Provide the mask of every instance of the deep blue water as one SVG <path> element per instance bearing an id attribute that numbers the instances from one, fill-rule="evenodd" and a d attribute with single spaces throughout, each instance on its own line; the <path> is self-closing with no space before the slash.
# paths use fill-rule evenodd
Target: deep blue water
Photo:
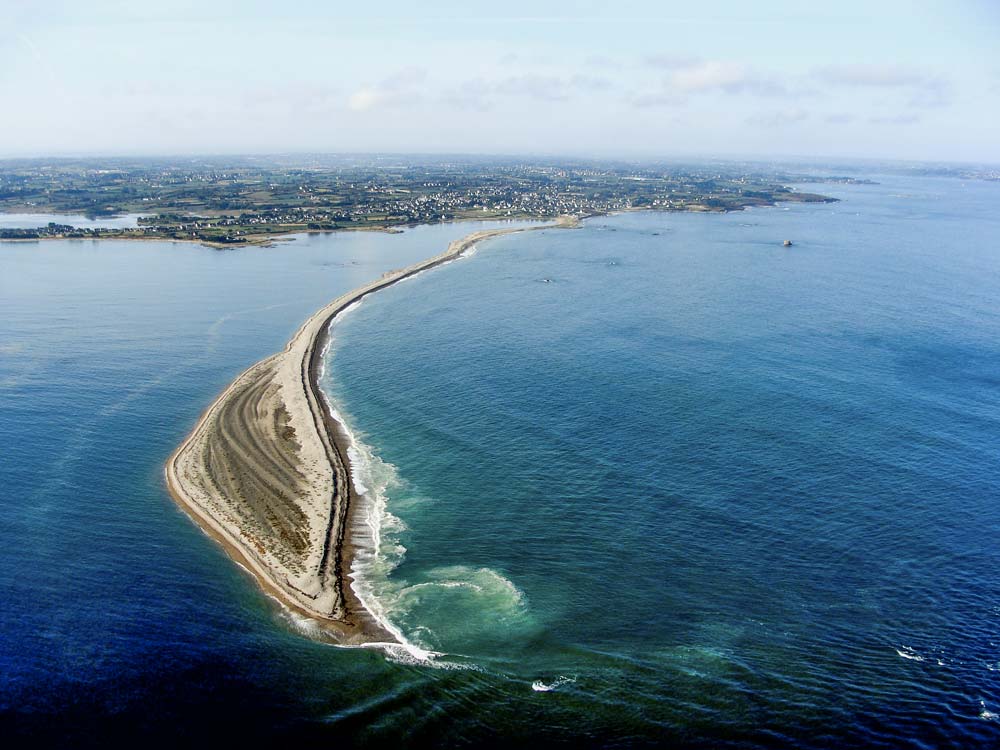
<path id="1" fill-rule="evenodd" d="M 423 228 L 404 235 L 325 235 L 273 249 L 219 253 L 191 246 L 140 243 L 0 245 L 0 379 L 3 491 L 0 521 L 0 730 L 79 738 L 149 731 L 196 736 L 211 721 L 248 732 L 346 744 L 427 741 L 475 745 L 528 740 L 587 745 L 969 747 L 1000 742 L 1000 463 L 1000 184 L 881 176 L 877 186 L 816 186 L 843 202 L 715 215 L 637 213 L 589 220 L 582 228 L 515 235 L 484 243 L 474 255 L 380 292 L 338 323 L 327 369 L 327 390 L 369 453 L 364 480 L 386 497 L 382 561 L 363 580 L 412 644 L 440 653 L 431 664 L 398 663 L 377 652 L 335 649 L 308 639 L 172 505 L 161 483 L 162 462 L 216 393 L 245 366 L 280 347 L 304 317 L 337 293 L 442 248 L 470 226 Z"/>

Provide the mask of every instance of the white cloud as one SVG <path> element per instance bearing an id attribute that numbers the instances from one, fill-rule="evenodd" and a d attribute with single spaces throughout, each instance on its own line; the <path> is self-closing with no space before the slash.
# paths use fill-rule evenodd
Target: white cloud
<path id="1" fill-rule="evenodd" d="M 586 66 L 600 68 L 604 70 L 617 70 L 622 68 L 621 62 L 604 55 L 590 55 L 585 58 L 584 63 Z"/>
<path id="2" fill-rule="evenodd" d="M 508 96 L 526 96 L 533 99 L 548 101 L 558 101 L 567 99 L 569 95 L 566 84 L 559 78 L 555 76 L 532 74 L 510 76 L 486 85 L 487 89 L 497 94 Z"/>
<path id="3" fill-rule="evenodd" d="M 672 92 L 664 91 L 649 91 L 633 96 L 631 101 L 634 106 L 641 108 L 680 106 L 684 105 L 687 101 L 687 97 Z"/>
<path id="4" fill-rule="evenodd" d="M 383 89 L 394 92 L 410 91 L 424 82 L 427 77 L 427 73 L 425 69 L 414 67 L 408 67 L 397 71 L 382 80 L 381 86 Z"/>
<path id="5" fill-rule="evenodd" d="M 699 59 L 689 56 L 666 53 L 651 55 L 644 58 L 645 64 L 651 67 L 670 70 L 693 66 L 699 64 Z"/>
<path id="6" fill-rule="evenodd" d="M 687 93 L 709 91 L 715 89 L 720 89 L 731 93 L 740 91 L 749 83 L 750 77 L 746 69 L 741 65 L 733 63 L 720 61 L 706 61 L 691 65 L 683 66 L 671 73 L 669 80 L 672 87 Z"/>
<path id="7" fill-rule="evenodd" d="M 852 88 L 901 91 L 906 97 L 906 105 L 916 108 L 933 108 L 947 106 L 952 101 L 952 86 L 947 80 L 920 70 L 894 64 L 853 64 L 828 66 L 816 69 L 812 74 L 815 79 L 829 85 Z"/>
<path id="8" fill-rule="evenodd" d="M 889 87 L 894 88 L 903 86 L 920 85 L 924 80 L 924 76 L 913 70 L 896 65 L 852 64 L 854 65 L 836 65 L 819 68 L 815 71 L 814 75 L 821 80 L 838 85 L 869 87 Z"/>
<path id="9" fill-rule="evenodd" d="M 562 102 L 581 94 L 601 93 L 613 89 L 614 83 L 607 78 L 578 74 L 567 77 L 532 73 L 526 73 L 490 80 L 481 76 L 463 81 L 444 95 L 444 101 L 461 108 L 483 110 L 491 108 L 497 98 L 522 98 L 545 102 Z"/>
<path id="10" fill-rule="evenodd" d="M 799 109 L 764 113 L 760 113 L 752 116 L 746 119 L 746 123 L 749 125 L 766 128 L 773 128 L 801 122 L 809 118 L 809 114 L 805 110 Z"/>
<path id="11" fill-rule="evenodd" d="M 354 111 L 360 112 L 367 111 L 376 107 L 383 99 L 384 95 L 377 90 L 369 88 L 363 88 L 351 94 L 348 100 L 348 108 Z"/>
<path id="12" fill-rule="evenodd" d="M 824 121 L 829 124 L 838 125 L 849 124 L 855 121 L 856 117 L 854 115 L 846 113 L 833 113 L 825 116 Z"/>
<path id="13" fill-rule="evenodd" d="M 680 103 L 688 96 L 708 93 L 743 94 L 770 97 L 793 97 L 793 92 L 776 76 L 762 73 L 742 63 L 723 60 L 703 60 L 673 55 L 658 55 L 645 58 L 645 63 L 651 67 L 668 71 L 663 81 L 661 90 L 645 93 L 633 98 L 633 103 L 639 106 L 651 106 Z"/>
<path id="14" fill-rule="evenodd" d="M 347 105 L 350 110 L 357 112 L 363 112 L 381 107 L 404 103 L 411 103 L 420 98 L 419 88 L 426 78 L 426 71 L 419 68 L 405 68 L 391 74 L 385 78 L 376 86 L 365 86 L 352 93 L 348 98 Z"/>
<path id="15" fill-rule="evenodd" d="M 881 125 L 903 125 L 914 124 L 920 122 L 920 117 L 913 114 L 902 114 L 891 116 L 882 116 L 869 118 L 868 122 L 872 124 Z"/>

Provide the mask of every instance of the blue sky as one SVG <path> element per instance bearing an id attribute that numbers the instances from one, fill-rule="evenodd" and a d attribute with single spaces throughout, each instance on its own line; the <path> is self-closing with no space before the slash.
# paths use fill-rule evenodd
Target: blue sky
<path id="1" fill-rule="evenodd" d="M 1000 0 L 844 1 L 823 4 L 773 0 L 694 2 L 395 2 L 221 2 L 212 0 L 163 2 L 0 0 L 0 155 L 394 151 L 559 154 L 605 156 L 828 156 L 1000 162 Z"/>

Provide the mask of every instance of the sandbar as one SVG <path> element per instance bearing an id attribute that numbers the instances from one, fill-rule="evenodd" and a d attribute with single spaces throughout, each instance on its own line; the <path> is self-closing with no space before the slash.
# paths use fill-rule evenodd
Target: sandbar
<path id="1" fill-rule="evenodd" d="M 204 412 L 192 431 L 169 458 L 164 469 L 169 492 L 182 509 L 238 563 L 253 575 L 260 587 L 284 606 L 318 623 L 335 642 L 345 645 L 399 642 L 394 629 L 367 608 L 352 587 L 354 551 L 364 548 L 371 551 L 372 535 L 365 515 L 367 498 L 357 492 L 348 453 L 351 442 L 345 427 L 336 420 L 318 385 L 324 350 L 333 319 L 366 296 L 416 274 L 456 259 L 478 242 L 509 233 L 577 225 L 575 217 L 561 217 L 554 223 L 476 232 L 451 243 L 443 253 L 395 271 L 335 299 L 308 318 L 281 351 L 254 364 L 235 379 Z"/>

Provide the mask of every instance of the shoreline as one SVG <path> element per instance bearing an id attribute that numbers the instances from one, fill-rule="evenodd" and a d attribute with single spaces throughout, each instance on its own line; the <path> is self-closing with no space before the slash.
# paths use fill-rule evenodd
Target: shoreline
<path id="1" fill-rule="evenodd" d="M 575 217 L 560 217 L 554 222 L 530 226 L 478 231 L 450 243 L 445 252 L 382 276 L 333 300 L 310 316 L 293 335 L 283 350 L 245 369 L 208 407 L 185 439 L 169 457 L 164 470 L 168 490 L 179 507 L 235 561 L 251 573 L 262 590 L 289 609 L 318 623 L 335 642 L 343 645 L 406 644 L 399 633 L 367 608 L 354 589 L 356 553 L 373 543 L 364 515 L 365 497 L 356 493 L 349 454 L 352 443 L 347 427 L 336 419 L 319 385 L 330 329 L 338 316 L 370 294 L 458 258 L 476 243 L 506 234 L 578 225 Z"/>
<path id="2" fill-rule="evenodd" d="M 213 249 L 234 250 L 255 247 L 273 247 L 278 244 L 293 241 L 297 235 L 330 234 L 346 232 L 374 232 L 390 234 L 400 234 L 417 227 L 450 224 L 487 222 L 521 222 L 542 221 L 558 227 L 568 216 L 548 217 L 531 216 L 483 217 L 472 216 L 427 222 L 413 222 L 379 226 L 355 226 L 320 229 L 302 228 L 281 232 L 246 235 L 244 242 L 216 242 L 208 239 L 182 238 L 141 234 L 130 235 L 115 234 L 80 237 L 61 235 L 50 235 L 35 237 L 0 237 L 0 243 L 35 243 L 49 241 L 88 242 L 121 241 L 152 241 L 170 243 L 193 244 Z M 582 214 L 571 218 L 578 221 L 603 214 Z"/>
<path id="3" fill-rule="evenodd" d="M 296 229 L 285 232 L 255 235 L 247 235 L 247 241 L 238 243 L 224 243 L 200 239 L 165 237 L 150 235 L 118 235 L 78 237 L 56 235 L 27 238 L 0 238 L 0 243 L 36 243 L 50 241 L 85 242 L 134 241 L 191 244 L 218 250 L 237 250 L 256 247 L 269 248 L 282 243 L 294 241 L 298 235 L 329 234 L 348 232 L 375 232 L 389 234 L 401 234 L 407 230 L 423 226 L 435 226 L 447 224 L 490 222 L 516 222 L 547 221 L 555 226 L 566 217 L 512 217 L 494 218 L 464 217 L 436 222 L 409 223 L 385 226 L 362 226 L 327 229 Z M 581 220 L 604 214 L 587 214 L 575 218 Z"/>
<path id="4" fill-rule="evenodd" d="M 395 234 L 414 227 L 466 222 L 495 221 L 542 221 L 557 225 L 568 217 L 526 216 L 484 217 L 473 216 L 426 222 L 406 222 L 381 226 L 354 226 L 319 229 L 302 228 L 280 232 L 246 235 L 243 242 L 218 242 L 207 239 L 181 238 L 141 234 L 112 234 L 105 236 L 74 237 L 61 235 L 52 235 L 28 238 L 0 238 L 0 243 L 25 243 L 57 240 L 74 241 L 106 241 L 110 240 L 129 241 L 154 241 L 176 243 L 188 243 L 219 250 L 234 250 L 253 247 L 272 247 L 279 243 L 292 241 L 296 235 L 321 234 L 356 231 L 368 231 Z M 578 214 L 574 217 L 577 221 L 632 212 L 644 212 L 718 214 L 733 213 L 756 208 L 775 208 L 785 203 L 836 202 L 840 199 L 823 196 L 823 201 L 778 200 L 773 203 L 761 205 L 747 204 L 736 207 L 717 207 L 694 203 L 678 207 L 654 206 L 639 206 L 599 212 L 587 212 Z"/>

